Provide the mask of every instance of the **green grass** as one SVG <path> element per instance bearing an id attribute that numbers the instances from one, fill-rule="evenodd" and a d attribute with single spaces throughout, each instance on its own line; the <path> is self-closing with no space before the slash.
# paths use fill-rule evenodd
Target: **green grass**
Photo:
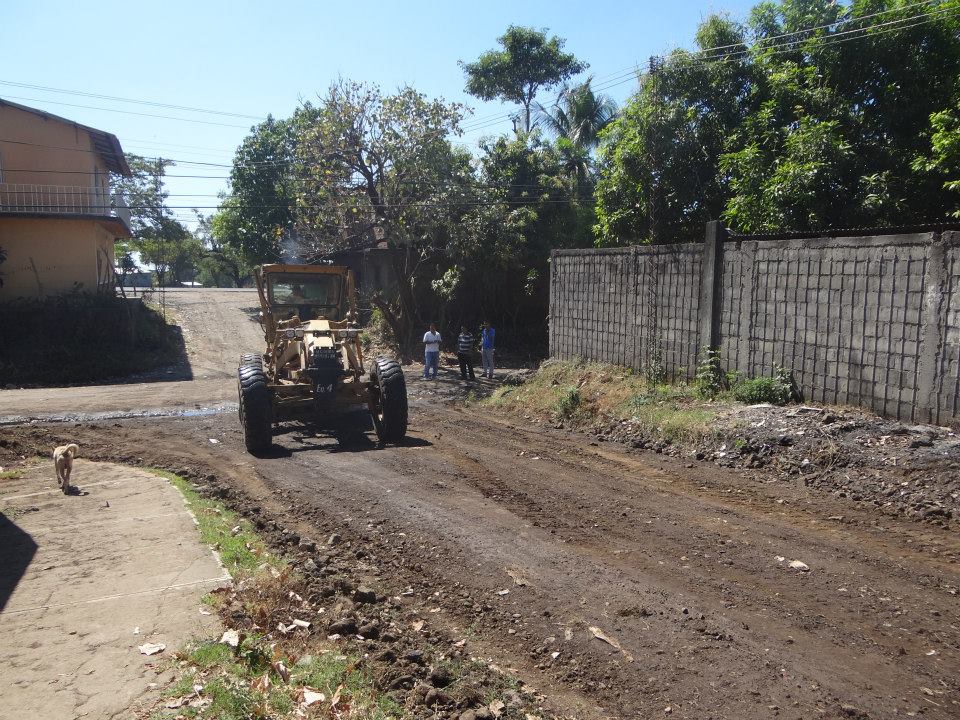
<path id="1" fill-rule="evenodd" d="M 199 641 L 189 645 L 177 655 L 182 674 L 163 694 L 166 700 L 194 695 L 194 685 L 203 686 L 200 695 L 211 702 L 204 708 L 181 707 L 174 710 L 162 710 L 155 714 L 157 720 L 183 715 L 206 720 L 245 720 L 249 718 L 275 718 L 279 720 L 296 717 L 299 688 L 310 687 L 326 695 L 328 704 L 339 688 L 341 701 L 339 707 L 350 707 L 352 717 L 368 720 L 389 720 L 408 717 L 402 707 L 376 690 L 372 676 L 362 665 L 358 658 L 327 650 L 303 657 L 300 662 L 291 662 L 289 684 L 270 665 L 273 650 L 258 638 L 246 638 L 237 649 L 212 641 Z M 267 691 L 256 689 L 253 684 L 265 676 L 269 677 L 271 686 Z M 326 718 L 321 709 L 318 715 Z"/>
<path id="2" fill-rule="evenodd" d="M 662 437 L 671 441 L 684 440 L 695 440 L 711 434 L 711 424 L 716 417 L 716 412 L 703 406 L 697 399 L 694 389 L 686 385 L 658 385 L 647 388 L 630 398 L 622 409 L 620 415 L 638 422 L 647 429 L 655 431 Z"/>
<path id="3" fill-rule="evenodd" d="M 716 405 L 703 402 L 691 386 L 681 383 L 669 384 L 652 382 L 628 369 L 609 365 L 562 362 L 550 362 L 519 387 L 502 386 L 481 403 L 488 406 L 538 416 L 546 420 L 569 420 L 575 425 L 587 425 L 601 417 L 635 421 L 649 435 L 671 440 L 694 440 L 712 434 L 712 422 L 716 417 Z"/>
<path id="4" fill-rule="evenodd" d="M 198 522 L 202 542 L 216 547 L 225 568 L 233 575 L 250 575 L 265 563 L 279 568 L 286 565 L 281 559 L 269 553 L 264 542 L 254 531 L 250 523 L 215 500 L 201 496 L 187 480 L 173 473 L 157 469 L 150 469 L 150 471 L 170 481 L 182 493 Z M 236 535 L 232 535 L 232 529 L 239 526 L 240 530 Z"/>
<path id="5" fill-rule="evenodd" d="M 0 480 L 6 480 L 17 479 L 23 476 L 23 471 L 18 469 L 13 470 L 0 471 Z"/>

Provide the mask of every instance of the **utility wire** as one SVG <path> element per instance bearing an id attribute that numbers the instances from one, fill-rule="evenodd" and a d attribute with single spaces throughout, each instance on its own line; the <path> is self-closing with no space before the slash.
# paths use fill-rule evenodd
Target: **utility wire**
<path id="1" fill-rule="evenodd" d="M 758 44 L 806 33 L 811 33 L 822 30 L 853 22 L 857 22 L 882 15 L 909 10 L 920 7 L 936 5 L 942 2 L 942 0 L 922 0 L 924 1 L 854 17 L 842 18 L 830 23 L 757 39 L 753 42 Z M 636 62 L 633 66 L 601 76 L 594 78 L 600 83 L 604 83 L 608 80 L 621 78 L 625 75 L 633 77 L 640 72 L 640 64 Z M 694 55 L 701 55 L 715 52 L 719 50 L 742 47 L 745 43 L 733 43 L 690 52 Z M 670 62 L 670 56 L 664 58 L 664 62 Z"/>
<path id="2" fill-rule="evenodd" d="M 225 111 L 171 104 L 148 100 L 128 98 L 101 94 L 84 91 L 66 89 L 6 80 L 0 80 L 0 85 L 4 85 L 39 91 L 88 97 L 97 99 L 143 105 L 166 109 L 218 115 L 229 117 L 242 118 L 264 121 L 264 117 Z"/>
<path id="3" fill-rule="evenodd" d="M 941 20 L 955 18 L 960 12 L 960 7 L 951 7 L 896 20 L 847 31 L 843 35 L 855 32 L 859 34 L 849 36 L 833 35 L 820 38 L 817 49 L 892 33 L 914 28 Z M 670 63 L 684 63 L 689 67 L 711 63 L 729 62 L 757 53 L 765 56 L 780 55 L 797 51 L 799 43 L 806 42 L 809 38 L 789 41 L 757 50 L 752 47 L 746 47 L 739 51 L 711 57 L 700 58 L 695 56 L 716 50 L 712 48 L 699 52 L 686 55 L 678 54 L 665 58 L 661 68 Z M 593 91 L 600 92 L 635 80 L 640 81 L 650 73 L 641 72 L 636 75 L 596 87 Z M 898 23 L 910 23 L 904 25 Z"/>
<path id="4" fill-rule="evenodd" d="M 88 109 L 154 118 L 165 119 L 184 122 L 242 129 L 248 129 L 250 125 L 241 125 L 231 124 L 195 119 L 147 113 L 111 108 L 101 107 L 35 98 L 10 95 L 4 97 L 24 101 L 41 103 Z"/>

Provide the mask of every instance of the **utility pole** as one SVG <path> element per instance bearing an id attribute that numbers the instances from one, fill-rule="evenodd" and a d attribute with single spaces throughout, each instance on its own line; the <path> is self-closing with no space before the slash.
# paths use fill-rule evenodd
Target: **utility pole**
<path id="1" fill-rule="evenodd" d="M 649 170 L 648 205 L 648 216 L 650 231 L 651 244 L 656 244 L 660 239 L 660 200 L 659 175 L 661 169 L 659 165 L 659 122 L 661 118 L 661 100 L 658 75 L 662 61 L 653 55 L 649 59 L 649 81 L 652 85 L 654 108 L 652 115 L 647 127 L 647 155 Z"/>
<path id="2" fill-rule="evenodd" d="M 165 235 L 161 226 L 160 241 L 160 255 L 159 259 L 164 268 L 163 272 L 160 276 L 160 285 L 161 307 L 163 322 L 166 322 L 165 292 L 166 262 Z M 162 183 L 161 177 L 163 172 L 163 160 L 159 156 L 156 160 L 156 169 L 154 181 L 155 185 L 155 191 L 158 202 L 161 195 Z M 161 208 L 154 208 L 159 218 L 161 213 Z"/>

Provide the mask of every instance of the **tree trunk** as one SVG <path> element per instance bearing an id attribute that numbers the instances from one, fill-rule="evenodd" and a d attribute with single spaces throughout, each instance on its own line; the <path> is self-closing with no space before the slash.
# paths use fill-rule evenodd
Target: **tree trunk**
<path id="1" fill-rule="evenodd" d="M 408 323 L 392 309 L 378 292 L 371 297 L 371 302 L 379 310 L 383 316 L 385 321 L 391 329 L 397 342 L 401 362 L 409 365 L 412 361 L 412 356 L 410 352 L 409 334 Z M 402 338 L 407 338 L 407 342 L 403 342 Z"/>

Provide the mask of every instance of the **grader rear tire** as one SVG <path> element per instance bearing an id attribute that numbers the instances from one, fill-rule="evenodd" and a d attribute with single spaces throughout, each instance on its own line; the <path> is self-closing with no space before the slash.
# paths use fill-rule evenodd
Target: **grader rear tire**
<path id="1" fill-rule="evenodd" d="M 245 446 L 250 453 L 258 455 L 267 451 L 272 443 L 272 399 L 266 375 L 258 358 L 249 360 L 244 356 L 238 369 L 239 414 L 244 435 Z"/>
<path id="2" fill-rule="evenodd" d="M 408 424 L 408 405 L 405 380 L 401 367 L 394 359 L 380 357 L 375 360 L 372 370 L 378 395 L 372 415 L 375 429 L 380 442 L 400 442 L 405 437 Z"/>

